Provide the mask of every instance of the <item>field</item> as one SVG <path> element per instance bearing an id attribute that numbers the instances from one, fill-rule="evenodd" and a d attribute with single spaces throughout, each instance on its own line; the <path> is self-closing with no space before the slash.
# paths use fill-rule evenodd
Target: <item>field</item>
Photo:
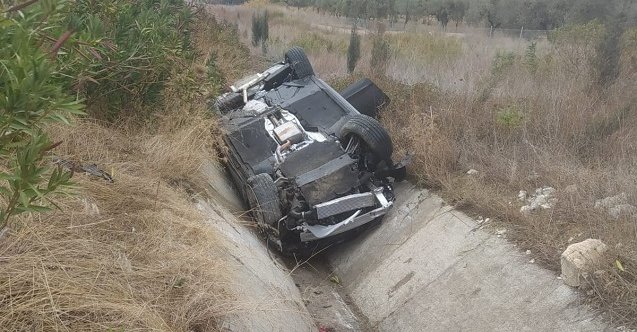
<path id="1" fill-rule="evenodd" d="M 452 26 L 443 32 L 439 27 L 416 22 L 392 27 L 386 22 L 367 22 L 360 28 L 362 57 L 353 74 L 347 74 L 346 58 L 350 35 L 350 21 L 310 10 L 271 6 L 211 6 L 217 19 L 236 26 L 240 37 L 255 55 L 277 60 L 292 44 L 304 47 L 318 74 L 340 88 L 360 77 L 372 75 L 392 98 L 392 105 L 382 113 L 382 120 L 393 136 L 397 158 L 410 151 L 415 157 L 410 171 L 414 181 L 439 191 L 450 203 L 481 218 L 490 218 L 491 229 L 506 230 L 505 236 L 516 243 L 522 251 L 531 250 L 535 261 L 558 272 L 560 254 L 569 244 L 589 238 L 599 238 L 610 247 L 611 262 L 590 278 L 591 291 L 587 293 L 594 304 L 608 309 L 617 323 L 635 324 L 637 313 L 637 226 L 633 205 L 637 205 L 636 100 L 637 47 L 635 30 L 629 30 L 622 38 L 619 73 L 612 84 L 600 83 L 595 46 L 601 40 L 604 27 L 594 22 L 549 33 L 536 33 L 533 40 L 509 37 L 497 31 L 492 38 L 482 29 L 463 27 L 457 33 Z M 250 45 L 252 15 L 267 10 L 270 20 L 267 50 Z M 550 205 L 523 214 L 520 208 L 527 203 L 517 199 L 521 189 L 531 194 L 547 186 L 555 189 Z M 384 72 L 371 71 L 370 62 L 374 38 L 384 38 L 390 45 L 391 55 Z M 601 199 L 617 196 L 614 206 L 603 206 Z M 478 171 L 472 175 L 466 174 L 471 168 Z M 377 30 L 387 30 L 381 37 Z"/>

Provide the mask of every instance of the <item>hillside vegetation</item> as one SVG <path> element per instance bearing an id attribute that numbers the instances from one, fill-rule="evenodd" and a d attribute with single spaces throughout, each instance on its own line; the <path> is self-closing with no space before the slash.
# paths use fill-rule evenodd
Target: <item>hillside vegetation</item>
<path id="1" fill-rule="evenodd" d="M 206 195 L 205 181 L 200 175 L 201 164 L 214 158 L 216 122 L 206 110 L 206 100 L 217 93 L 227 78 L 233 80 L 249 67 L 248 49 L 237 43 L 234 29 L 219 24 L 199 8 L 191 7 L 180 1 L 85 1 L 45 0 L 24 2 L 0 1 L 0 140 L 0 207 L 2 212 L 0 238 L 0 331 L 110 331 L 156 330 L 215 331 L 218 318 L 234 308 L 231 296 L 224 290 L 229 279 L 221 253 L 225 243 L 206 223 L 207 217 L 194 208 L 192 201 Z M 83 170 L 92 168 L 100 177 Z"/>
<path id="2" fill-rule="evenodd" d="M 299 9 L 274 5 L 260 6 L 253 3 L 246 6 L 214 6 L 214 13 L 220 19 L 236 25 L 244 43 L 249 43 L 251 12 L 268 10 L 270 19 L 268 56 L 275 58 L 291 45 L 303 45 L 318 74 L 339 89 L 364 76 L 371 76 L 392 98 L 391 106 L 381 114 L 381 120 L 392 134 L 397 158 L 410 151 L 415 156 L 409 172 L 415 182 L 437 190 L 452 204 L 478 217 L 491 220 L 487 225 L 516 243 L 522 251 L 531 250 L 533 261 L 559 272 L 560 255 L 568 245 L 589 238 L 599 238 L 610 246 L 610 263 L 589 279 L 589 288 L 584 292 L 592 303 L 609 311 L 614 322 L 637 327 L 637 230 L 635 222 L 637 199 L 637 144 L 637 109 L 636 90 L 637 29 L 628 27 L 617 36 L 611 25 L 598 20 L 567 24 L 533 40 L 496 34 L 492 38 L 482 30 L 467 27 L 462 34 L 446 33 L 437 26 L 411 22 L 404 31 L 385 31 L 387 20 L 360 30 L 360 59 L 352 75 L 347 72 L 347 51 L 351 33 L 345 18 L 317 13 L 313 8 Z M 523 208 L 529 201 L 517 198 L 521 190 L 530 194 L 547 187 L 555 188 L 551 204 L 530 211 Z M 389 46 L 389 56 L 382 66 L 372 65 L 375 51 L 382 44 Z M 618 203 L 606 209 L 602 200 L 613 196 Z M 262 54 L 262 49 L 254 47 L 252 53 Z M 608 42 L 616 37 L 616 46 Z"/>

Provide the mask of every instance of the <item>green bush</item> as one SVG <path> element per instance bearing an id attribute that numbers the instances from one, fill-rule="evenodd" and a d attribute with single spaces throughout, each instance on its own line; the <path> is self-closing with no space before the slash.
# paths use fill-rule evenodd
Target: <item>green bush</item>
<path id="1" fill-rule="evenodd" d="M 380 76 L 385 75 L 386 71 L 391 55 L 391 48 L 389 43 L 381 32 L 374 37 L 372 45 L 371 64 L 370 62 L 371 71 L 374 76 Z"/>
<path id="2" fill-rule="evenodd" d="M 261 14 L 257 13 L 253 13 L 252 20 L 252 45 L 256 47 L 256 46 L 261 45 L 264 55 L 267 51 L 267 44 L 269 36 L 269 16 L 267 10 Z"/>
<path id="3" fill-rule="evenodd" d="M 524 63 L 527 68 L 531 73 L 535 73 L 538 69 L 539 63 L 537 55 L 537 42 L 533 42 L 528 46 L 525 54 Z"/>
<path id="4" fill-rule="evenodd" d="M 193 54 L 190 43 L 189 27 L 192 17 L 191 9 L 181 0 L 151 0 L 129 1 L 121 0 L 107 1 L 77 0 L 67 10 L 67 22 L 76 35 L 57 55 L 67 86 L 86 98 L 86 103 L 92 115 L 111 120 L 116 119 L 123 111 L 138 112 L 143 109 L 148 112 L 161 108 L 163 88 L 172 71 L 180 67 L 178 62 L 192 58 Z"/>
<path id="5" fill-rule="evenodd" d="M 501 52 L 503 51 L 498 51 L 492 63 L 492 74 L 495 76 L 501 75 L 514 65 L 516 56 L 513 52 L 507 51 Z"/>
<path id="6" fill-rule="evenodd" d="M 347 68 L 349 73 L 353 72 L 360 57 L 360 37 L 357 32 L 357 28 L 355 23 L 352 28 L 349 45 L 347 55 Z"/>
<path id="7" fill-rule="evenodd" d="M 553 44 L 555 58 L 559 67 L 576 75 L 591 75 L 595 73 L 591 71 L 597 56 L 597 49 L 606 35 L 606 27 L 600 22 L 595 20 L 584 24 L 568 25 L 554 31 L 549 34 L 549 41 Z"/>
<path id="8" fill-rule="evenodd" d="M 68 4 L 65 2 L 55 3 L 45 1 L 27 8 L 22 12 L 9 10 L 0 16 L 0 93 L 0 230 L 5 227 L 10 217 L 25 212 L 40 212 L 48 209 L 44 202 L 50 194 L 62 191 L 70 186 L 70 172 L 65 172 L 59 167 L 52 167 L 47 154 L 57 144 L 52 144 L 43 129 L 46 124 L 54 122 L 69 123 L 70 116 L 82 113 L 82 104 L 77 98 L 67 94 L 59 81 L 63 76 L 49 54 L 42 49 L 41 35 L 66 29 L 65 17 L 58 9 Z M 52 51 L 65 39 L 61 38 L 50 50 Z M 68 32 L 60 36 L 69 36 Z"/>
<path id="9" fill-rule="evenodd" d="M 513 104 L 498 108 L 496 111 L 496 123 L 500 126 L 504 128 L 511 129 L 519 127 L 522 123 L 524 119 L 523 113 L 522 112 L 517 105 Z"/>

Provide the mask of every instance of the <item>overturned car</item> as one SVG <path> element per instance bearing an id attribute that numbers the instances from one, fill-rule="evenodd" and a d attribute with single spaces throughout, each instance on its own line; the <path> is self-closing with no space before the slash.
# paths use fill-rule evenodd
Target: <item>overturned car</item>
<path id="1" fill-rule="evenodd" d="M 405 177 L 404 161 L 397 165 L 392 162 L 392 142 L 386 131 L 374 117 L 378 109 L 389 102 L 387 96 L 369 80 L 362 80 L 351 85 L 340 94 L 314 75 L 313 69 L 302 49 L 295 46 L 286 53 L 285 60 L 260 73 L 244 78 L 230 87 L 231 91 L 214 100 L 214 108 L 221 113 L 225 134 L 227 167 L 259 227 L 267 234 L 269 242 L 275 243 L 281 251 L 288 253 L 315 248 L 317 244 L 336 240 L 349 231 L 360 228 L 387 213 L 394 200 L 392 183 Z"/>

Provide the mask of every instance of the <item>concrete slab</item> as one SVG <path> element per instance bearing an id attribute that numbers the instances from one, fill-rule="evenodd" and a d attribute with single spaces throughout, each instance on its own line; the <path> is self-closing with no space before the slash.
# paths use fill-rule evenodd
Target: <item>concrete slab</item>
<path id="1" fill-rule="evenodd" d="M 227 308 L 228 315 L 220 318 L 220 331 L 314 331 L 318 329 L 303 302 L 301 295 L 292 278 L 288 269 L 277 261 L 277 254 L 267 248 L 265 242 L 259 238 L 234 215 L 229 211 L 240 208 L 241 204 L 224 174 L 222 168 L 211 163 L 203 170 L 208 180 L 213 198 L 210 202 L 200 201 L 197 205 L 206 215 L 210 216 L 209 223 L 211 227 L 215 228 L 227 244 L 222 252 L 217 254 L 228 262 L 223 267 L 228 269 L 233 281 L 225 287 L 234 300 L 233 308 Z"/>
<path id="2" fill-rule="evenodd" d="M 578 293 L 561 282 L 555 274 L 529 262 L 527 257 L 505 240 L 479 229 L 479 225 L 474 220 L 448 206 L 437 196 L 408 184 L 402 184 L 397 187 L 398 200 L 394 208 L 381 224 L 357 239 L 328 253 L 328 261 L 343 283 L 351 298 L 373 326 L 381 331 L 602 331 L 608 328 L 598 314 L 580 302 Z"/>

